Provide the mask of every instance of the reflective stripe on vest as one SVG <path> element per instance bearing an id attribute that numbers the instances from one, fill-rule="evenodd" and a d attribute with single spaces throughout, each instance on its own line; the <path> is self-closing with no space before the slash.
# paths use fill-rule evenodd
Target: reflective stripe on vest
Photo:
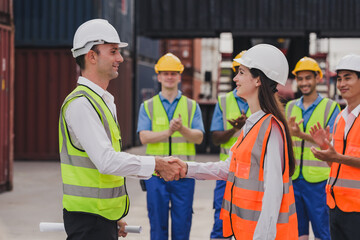
<path id="1" fill-rule="evenodd" d="M 311 151 L 311 147 L 316 146 L 319 150 L 319 148 L 316 144 L 309 142 L 297 137 L 293 136 L 293 146 L 294 154 L 296 161 L 296 166 L 294 174 L 292 177 L 293 181 L 298 178 L 300 171 L 300 166 L 302 166 L 302 173 L 306 181 L 313 183 L 318 182 L 324 181 L 329 177 L 330 169 L 327 163 L 316 158 Z M 304 131 L 304 125 L 300 124 L 300 129 L 306 133 L 310 134 L 309 130 L 313 126 L 319 122 L 325 129 L 331 116 L 338 105 L 336 102 L 331 100 L 327 98 L 323 98 L 315 108 L 307 123 L 307 127 Z M 289 102 L 286 106 L 286 114 L 288 119 L 293 116 L 296 117 L 295 121 L 298 122 L 303 118 L 302 109 L 296 105 L 297 99 Z"/>
<path id="2" fill-rule="evenodd" d="M 225 237 L 229 237 L 233 235 L 236 239 L 253 239 L 253 235 L 262 209 L 262 202 L 264 191 L 264 168 L 264 158 L 268 140 L 271 129 L 272 119 L 278 122 L 284 137 L 285 133 L 283 125 L 274 116 L 267 114 L 256 123 L 245 137 L 242 130 L 239 138 L 231 150 L 233 153 L 230 166 L 220 217 L 223 221 L 223 233 Z M 284 150 L 285 162 L 283 178 L 283 196 L 280 208 L 279 216 L 277 222 L 277 232 L 276 239 L 297 239 L 298 235 L 295 202 L 291 178 L 289 176 L 289 164 L 287 144 L 285 138 L 284 143 Z"/>
<path id="3" fill-rule="evenodd" d="M 183 160 L 190 161 L 195 161 L 195 144 L 187 141 L 186 138 L 181 135 L 179 131 L 177 131 L 172 134 L 170 138 L 160 142 L 147 144 L 146 154 L 151 155 L 168 156 L 170 155 L 178 157 Z M 152 98 L 144 102 L 144 107 L 147 114 L 152 123 L 152 131 L 157 132 L 168 130 L 170 125 L 169 120 L 158 94 Z M 196 102 L 182 95 L 177 105 L 173 116 L 176 118 L 181 115 L 182 122 L 183 126 L 190 128 L 192 123 L 196 108 Z"/>
<path id="4" fill-rule="evenodd" d="M 343 164 L 340 164 L 333 162 L 331 168 L 330 177 L 326 186 L 327 201 L 327 205 L 332 209 L 336 206 L 344 212 L 360 212 L 360 169 Z M 360 121 L 359 117 L 356 118 L 347 135 L 344 141 L 345 129 L 345 120 L 340 113 L 335 123 L 334 128 L 333 141 L 335 150 L 340 154 L 360 158 Z"/>
<path id="5" fill-rule="evenodd" d="M 99 215 L 110 220 L 117 220 L 123 217 L 128 213 L 129 207 L 129 201 L 125 185 L 125 177 L 101 174 L 93 163 L 89 158 L 86 152 L 73 144 L 69 135 L 68 127 L 65 118 L 67 108 L 72 101 L 79 97 L 86 97 L 89 102 L 97 113 L 111 142 L 115 151 L 121 151 L 121 142 L 120 129 L 116 121 L 111 112 L 106 105 L 102 98 L 86 86 L 80 85 L 65 99 L 60 112 L 59 129 L 59 145 L 63 186 L 63 207 L 69 211 L 90 213 Z"/>
<path id="6" fill-rule="evenodd" d="M 226 120 L 231 120 L 236 119 L 241 116 L 241 113 L 235 97 L 233 93 L 233 91 L 230 91 L 232 92 L 228 92 L 226 95 L 220 96 L 218 98 L 219 106 L 222 111 L 223 121 L 224 130 L 232 129 L 234 127 Z M 229 141 L 220 145 L 220 159 L 221 161 L 225 161 L 229 156 L 229 151 L 231 147 L 236 141 L 240 135 L 240 131 L 237 131 L 229 140 Z M 246 113 L 247 118 L 248 117 L 252 114 L 249 107 Z"/>

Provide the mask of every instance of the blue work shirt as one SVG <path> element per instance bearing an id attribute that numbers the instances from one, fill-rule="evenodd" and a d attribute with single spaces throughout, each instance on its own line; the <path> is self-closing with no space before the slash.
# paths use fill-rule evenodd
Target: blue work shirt
<path id="1" fill-rule="evenodd" d="M 316 107 L 320 102 L 323 98 L 322 96 L 318 94 L 318 97 L 306 110 L 303 104 L 303 96 L 298 99 L 295 104 L 302 110 L 302 114 L 304 121 L 303 123 L 304 129 L 307 129 L 307 124 L 313 112 Z M 338 108 L 335 108 L 326 126 L 330 126 L 330 133 L 332 133 L 335 120 L 340 111 Z M 311 127 L 313 126 L 308 126 Z"/>
<path id="2" fill-rule="evenodd" d="M 298 99 L 295 104 L 302 110 L 302 115 L 304 120 L 303 123 L 304 129 L 306 129 L 307 125 L 308 122 L 313 112 L 316 107 L 320 102 L 323 98 L 322 96 L 318 94 L 318 97 L 306 110 L 303 104 L 303 96 Z M 338 108 L 335 108 L 326 126 L 330 126 L 330 133 L 332 133 L 335 120 L 340 111 Z M 303 179 L 302 170 L 301 168 L 300 171 L 299 178 L 302 179 Z M 311 127 L 313 126 L 309 126 L 307 127 Z"/>
<path id="3" fill-rule="evenodd" d="M 218 102 L 215 107 L 213 115 L 211 124 L 210 131 L 223 131 L 225 130 L 223 124 L 223 113 L 221 109 L 220 110 L 219 102 Z M 238 90 L 234 89 L 233 92 L 235 98 L 237 102 L 239 108 L 241 113 L 242 111 L 245 113 L 247 112 L 249 107 L 246 101 L 245 101 L 236 94 Z"/>
<path id="4" fill-rule="evenodd" d="M 166 99 L 165 99 L 160 91 L 159 95 L 160 99 L 170 122 L 173 119 L 173 115 L 175 111 L 177 105 L 182 95 L 181 91 L 178 90 L 178 93 L 176 97 L 172 103 L 171 103 Z M 138 121 L 137 132 L 139 133 L 140 131 L 147 130 L 152 131 L 152 123 L 145 110 L 143 102 L 140 107 Z M 191 129 L 198 129 L 202 131 L 204 134 L 204 128 L 200 108 L 198 104 L 196 104 L 196 108 L 194 116 L 191 127 Z M 176 119 L 180 116 L 175 116 Z"/>

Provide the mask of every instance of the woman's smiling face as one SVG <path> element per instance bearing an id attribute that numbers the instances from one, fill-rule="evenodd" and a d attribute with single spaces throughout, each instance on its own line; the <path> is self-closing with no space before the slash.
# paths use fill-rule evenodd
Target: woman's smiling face
<path id="1" fill-rule="evenodd" d="M 254 94 L 257 94 L 257 89 L 258 85 L 257 84 L 258 80 L 257 78 L 253 78 L 252 74 L 250 73 L 250 69 L 243 65 L 240 65 L 238 69 L 238 73 L 237 74 L 234 78 L 233 80 L 236 84 L 237 96 L 247 99 Z"/>

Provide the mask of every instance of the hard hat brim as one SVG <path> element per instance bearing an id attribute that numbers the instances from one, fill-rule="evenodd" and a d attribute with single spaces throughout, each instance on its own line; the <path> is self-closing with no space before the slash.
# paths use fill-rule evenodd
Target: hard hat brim
<path id="1" fill-rule="evenodd" d="M 73 54 L 74 59 L 75 58 L 82 55 L 87 54 L 94 45 L 107 44 L 103 42 L 97 44 L 87 43 L 83 48 L 73 49 L 75 48 L 71 49 L 71 50 Z M 128 46 L 128 43 L 122 42 L 114 44 L 118 44 L 119 48 L 123 48 Z"/>

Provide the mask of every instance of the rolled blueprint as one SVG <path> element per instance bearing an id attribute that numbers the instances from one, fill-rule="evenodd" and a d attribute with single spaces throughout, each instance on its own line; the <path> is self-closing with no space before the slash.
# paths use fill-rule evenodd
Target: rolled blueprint
<path id="1" fill-rule="evenodd" d="M 141 233 L 142 229 L 142 227 L 140 226 L 127 226 L 129 225 L 125 226 L 125 232 L 130 233 Z"/>
<path id="2" fill-rule="evenodd" d="M 46 222 L 40 222 L 39 227 L 41 232 L 58 232 L 65 231 L 64 224 L 62 223 Z"/>
<path id="3" fill-rule="evenodd" d="M 39 227 L 41 232 L 58 232 L 65 231 L 64 225 L 63 223 L 45 222 L 40 222 Z M 129 225 L 125 226 L 125 232 L 132 233 L 141 233 L 142 229 L 142 227 L 140 226 L 127 226 Z"/>

